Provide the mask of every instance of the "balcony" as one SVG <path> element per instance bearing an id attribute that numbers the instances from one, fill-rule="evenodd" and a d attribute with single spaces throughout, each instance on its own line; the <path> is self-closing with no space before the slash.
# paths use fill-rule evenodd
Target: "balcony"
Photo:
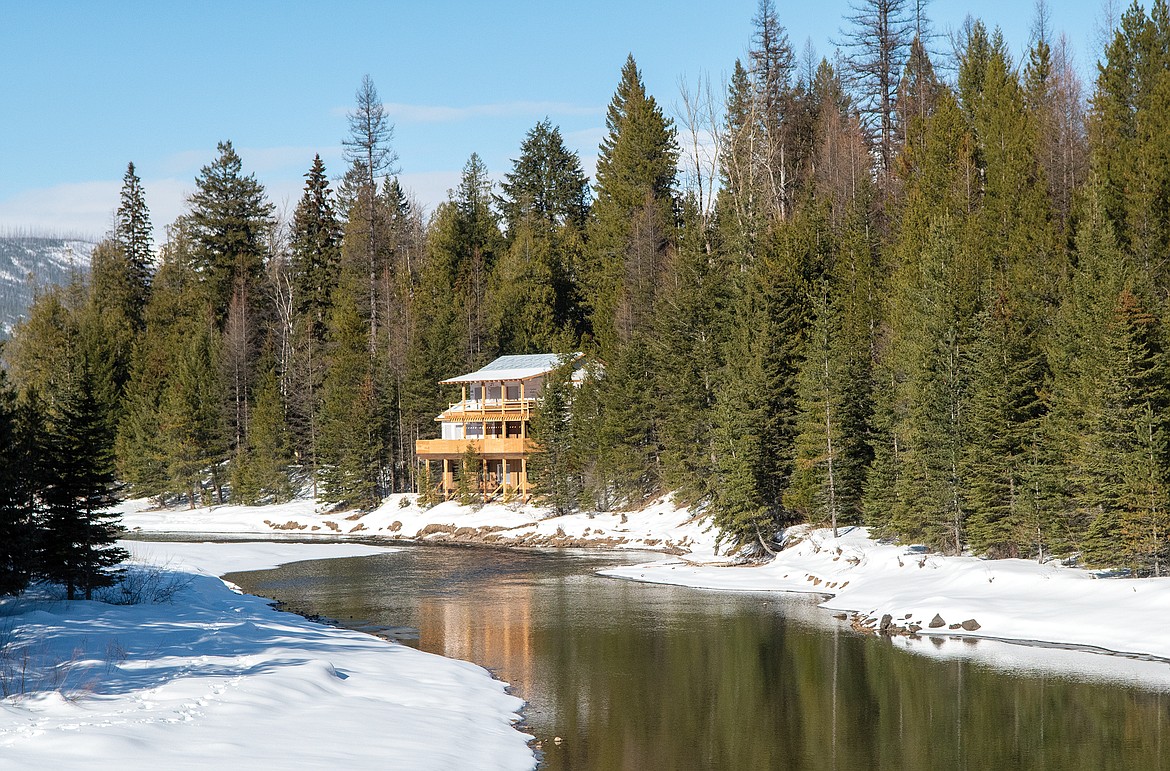
<path id="1" fill-rule="evenodd" d="M 522 438 L 506 438 L 489 437 L 476 439 L 437 439 L 416 441 L 416 455 L 422 458 L 458 458 L 462 456 L 469 445 L 473 446 L 478 455 L 486 457 L 503 457 L 520 458 L 526 456 L 532 449 L 532 440 Z"/>
<path id="2" fill-rule="evenodd" d="M 530 420 L 538 400 L 534 398 L 517 399 L 470 400 L 451 404 L 448 409 L 435 418 L 440 422 L 469 422 Z"/>

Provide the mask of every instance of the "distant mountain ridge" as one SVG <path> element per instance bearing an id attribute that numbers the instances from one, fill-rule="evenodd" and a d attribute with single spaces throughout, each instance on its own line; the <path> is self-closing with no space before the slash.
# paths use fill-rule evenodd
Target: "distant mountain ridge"
<path id="1" fill-rule="evenodd" d="M 25 317 L 38 288 L 67 284 L 75 273 L 88 273 L 95 242 L 77 237 L 61 237 L 33 235 L 0 235 L 0 334 L 7 339 L 18 321 Z"/>

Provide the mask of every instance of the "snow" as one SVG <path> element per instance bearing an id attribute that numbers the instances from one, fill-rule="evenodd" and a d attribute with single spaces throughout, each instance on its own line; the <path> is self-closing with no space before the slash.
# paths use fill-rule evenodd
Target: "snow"
<path id="1" fill-rule="evenodd" d="M 418 507 L 414 496 L 391 496 L 380 508 L 365 514 L 334 513 L 308 499 L 275 506 L 153 510 L 145 501 L 131 501 L 121 507 L 126 527 L 150 533 L 213 533 L 336 540 L 350 538 L 464 541 L 523 546 L 597 547 L 663 551 L 683 555 L 659 562 L 611 569 L 606 576 L 724 591 L 804 592 L 825 595 L 824 611 L 849 611 L 876 627 L 887 613 L 902 632 L 913 624 L 921 627 L 916 637 L 895 636 L 892 642 L 924 655 L 949 656 L 970 646 L 937 646 L 931 641 L 946 637 L 985 640 L 980 654 L 997 666 L 1035 668 L 1059 662 L 1058 671 L 1073 671 L 1096 666 L 1080 664 L 1085 654 L 1070 657 L 1052 648 L 990 645 L 989 640 L 1072 647 L 1084 650 L 1170 660 L 1170 579 L 1129 579 L 1050 563 L 941 556 L 915 546 L 900 546 L 872 540 L 864 528 L 844 528 L 835 540 L 829 531 L 795 527 L 795 545 L 780 552 L 774 562 L 758 566 L 729 566 L 715 551 L 716 532 L 707 518 L 663 498 L 637 511 L 621 513 L 586 512 L 557 517 L 539 506 L 495 503 L 468 507 L 449 502 L 428 508 Z M 1144 668 L 1124 667 L 1120 679 L 1152 677 Z M 950 629 L 950 625 L 975 620 L 979 629 Z M 936 613 L 946 622 L 942 628 L 928 627 Z"/>
<path id="2" fill-rule="evenodd" d="M 425 653 L 357 632 L 328 627 L 271 608 L 266 600 L 237 593 L 212 575 L 232 570 L 257 569 L 293 561 L 386 552 L 383 548 L 351 543 L 275 543 L 185 544 L 125 542 L 137 562 L 135 575 L 176 590 L 172 602 L 130 605 L 64 600 L 45 594 L 0 601 L 0 684 L 10 692 L 0 702 L 0 757 L 4 768 L 283 768 L 531 769 L 536 761 L 525 736 L 514 726 L 522 703 L 479 666 Z"/>
<path id="3" fill-rule="evenodd" d="M 191 509 L 177 508 L 154 509 L 146 499 L 128 501 L 119 508 L 125 528 L 142 533 L 180 533 L 253 535 L 346 536 L 436 541 L 473 541 L 499 545 L 605 547 L 712 554 L 716 532 L 706 519 L 664 497 L 635 512 L 580 512 L 558 517 L 546 508 L 530 505 L 491 503 L 480 506 L 462 506 L 452 500 L 428 508 L 419 506 L 415 495 L 392 495 L 377 509 L 368 513 L 334 512 L 310 499 L 299 499 L 285 504 L 253 507 L 229 505 Z"/>
<path id="4" fill-rule="evenodd" d="M 673 559 L 605 570 L 604 575 L 635 580 L 720 590 L 806 592 L 830 595 L 820 606 L 828 610 L 857 612 L 860 621 L 876 624 L 888 613 L 897 627 L 920 626 L 919 639 L 896 637 L 899 643 L 923 653 L 941 649 L 920 639 L 926 637 L 982 638 L 1073 647 L 1132 656 L 1170 660 L 1170 578 L 1123 578 L 1049 562 L 1043 564 L 1022 560 L 987 560 L 969 556 L 944 556 L 927 552 L 923 547 L 893 545 L 872 540 L 864 527 L 842 528 L 837 539 L 830 530 L 795 528 L 795 544 L 779 552 L 772 562 L 756 566 L 718 565 L 707 559 Z M 970 619 L 978 623 L 978 629 L 950 628 Z M 928 627 L 937 613 L 946 623 L 940 628 Z M 1062 658 L 1049 649 L 1039 649 L 1050 660 Z M 1165 662 L 1156 663 L 1160 671 L 1166 671 Z"/>

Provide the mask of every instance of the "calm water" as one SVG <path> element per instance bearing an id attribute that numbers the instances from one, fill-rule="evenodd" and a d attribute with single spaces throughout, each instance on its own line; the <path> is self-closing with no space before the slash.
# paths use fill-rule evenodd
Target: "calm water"
<path id="1" fill-rule="evenodd" d="M 302 563 L 229 577 L 250 592 L 277 598 L 300 610 L 329 616 L 348 624 L 388 627 L 416 648 L 483 664 L 527 701 L 526 730 L 536 736 L 546 769 L 855 769 L 1170 769 L 1170 664 L 988 642 L 890 640 L 855 635 L 808 599 L 789 595 L 717 593 L 604 579 L 592 573 L 624 558 L 610 554 L 518 551 L 477 548 L 413 547 L 389 555 Z"/>

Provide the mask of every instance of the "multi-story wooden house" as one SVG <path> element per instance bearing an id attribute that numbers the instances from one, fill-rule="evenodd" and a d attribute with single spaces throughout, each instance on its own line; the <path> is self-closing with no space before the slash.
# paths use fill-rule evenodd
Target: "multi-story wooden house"
<path id="1" fill-rule="evenodd" d="M 441 424 L 441 438 L 416 441 L 416 456 L 424 466 L 420 490 L 432 486 L 448 499 L 460 488 L 456 475 L 465 473 L 462 463 L 470 447 L 477 459 L 478 468 L 470 470 L 476 477 L 464 481 L 464 489 L 476 489 L 486 499 L 502 494 L 516 494 L 527 500 L 529 495 L 528 458 L 532 448 L 529 427 L 546 376 L 559 366 L 562 360 L 559 354 L 505 355 L 476 371 L 445 380 L 441 384 L 459 384 L 462 388 L 462 398 L 434 419 Z M 436 483 L 432 475 L 432 463 L 441 464 L 441 475 Z M 579 367 L 581 354 L 573 354 L 572 358 Z"/>

